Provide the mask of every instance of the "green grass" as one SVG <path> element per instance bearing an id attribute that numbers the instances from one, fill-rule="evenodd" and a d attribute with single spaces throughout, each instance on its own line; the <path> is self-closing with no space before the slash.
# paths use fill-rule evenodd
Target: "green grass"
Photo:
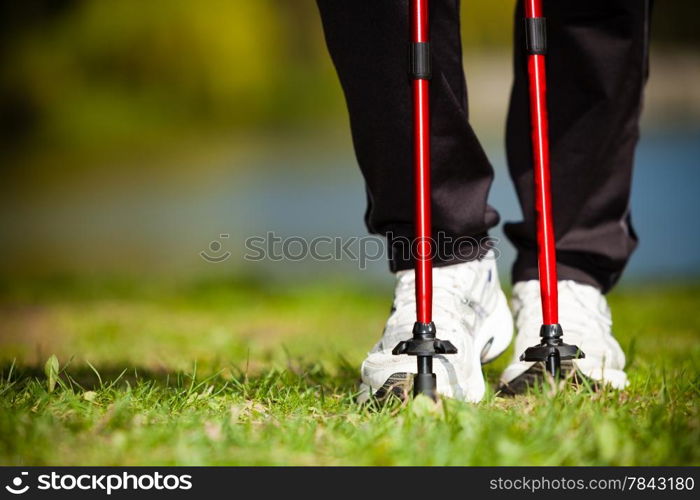
<path id="1" fill-rule="evenodd" d="M 610 295 L 616 333 L 628 355 L 631 384 L 627 390 L 592 393 L 583 388 L 553 392 L 545 388 L 515 400 L 496 397 L 492 390 L 478 406 L 448 400 L 437 406 L 422 400 L 376 408 L 360 407 L 353 402 L 359 362 L 379 334 L 389 307 L 389 292 L 342 283 L 285 288 L 281 291 L 244 280 L 187 283 L 70 280 L 0 282 L 0 464 L 17 465 L 291 464 L 386 465 L 658 465 L 700 464 L 700 423 L 698 410 L 700 343 L 700 285 L 624 288 Z M 58 357 L 60 374 L 53 392 L 43 366 L 53 353 Z M 507 360 L 504 356 L 484 370 L 492 387 Z"/>

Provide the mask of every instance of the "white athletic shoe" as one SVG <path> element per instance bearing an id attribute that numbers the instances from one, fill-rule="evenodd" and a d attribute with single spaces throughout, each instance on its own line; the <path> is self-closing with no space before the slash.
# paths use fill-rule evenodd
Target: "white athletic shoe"
<path id="1" fill-rule="evenodd" d="M 499 283 L 494 253 L 490 251 L 482 260 L 435 268 L 433 272 L 433 319 L 439 339 L 451 341 L 458 350 L 457 354 L 439 355 L 434 358 L 434 371 L 437 377 L 437 390 L 441 395 L 467 401 L 479 402 L 485 393 L 485 384 L 480 364 L 493 360 L 507 348 L 512 338 L 513 324 L 507 301 Z M 373 394 L 379 400 L 393 394 L 403 399 L 412 389 L 412 376 L 416 371 L 416 357 L 407 355 L 393 355 L 392 351 L 399 342 L 410 338 L 416 317 L 415 306 L 415 273 L 411 270 L 397 272 L 393 309 L 384 329 L 383 336 L 368 355 L 361 367 L 362 380 L 358 402 L 364 402 Z"/>
<path id="2" fill-rule="evenodd" d="M 584 359 L 574 360 L 572 365 L 568 361 L 568 371 L 575 367 L 579 373 L 592 380 L 606 384 L 618 389 L 624 388 L 627 384 L 627 377 L 624 371 L 625 356 L 619 344 L 612 335 L 611 328 L 612 323 L 610 310 L 606 300 L 599 290 L 594 287 L 569 280 L 558 281 L 559 299 L 559 318 L 564 334 L 564 342 L 578 346 L 585 355 Z M 542 323 L 542 318 L 539 281 L 534 280 L 516 283 L 513 288 L 512 307 L 517 333 L 513 360 L 503 373 L 501 379 L 501 391 L 507 394 L 522 393 L 543 377 L 542 363 L 520 361 L 519 357 L 527 348 L 540 343 L 539 331 Z M 563 364 L 563 372 L 567 371 L 567 367 Z"/>

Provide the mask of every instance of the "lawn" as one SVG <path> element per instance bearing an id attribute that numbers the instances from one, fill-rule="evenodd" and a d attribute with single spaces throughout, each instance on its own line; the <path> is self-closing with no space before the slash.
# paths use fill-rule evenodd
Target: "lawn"
<path id="1" fill-rule="evenodd" d="M 66 279 L 0 282 L 0 463 L 6 465 L 232 465 L 673 465 L 700 464 L 699 374 L 700 352 L 700 285 L 626 286 L 610 295 L 617 335 L 628 355 L 629 388 L 620 392 L 568 388 L 555 392 L 546 387 L 515 399 L 499 398 L 491 388 L 484 402 L 475 405 L 446 400 L 436 406 L 424 400 L 375 408 L 358 406 L 353 400 L 359 363 L 378 336 L 390 305 L 390 291 L 343 282 L 269 287 L 252 280 L 241 279 L 168 282 L 162 280 Z M 484 369 L 492 389 L 507 360 L 504 356 Z"/>

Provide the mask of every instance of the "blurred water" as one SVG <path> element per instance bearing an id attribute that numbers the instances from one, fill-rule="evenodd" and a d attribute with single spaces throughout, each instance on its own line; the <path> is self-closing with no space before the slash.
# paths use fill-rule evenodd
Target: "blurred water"
<path id="1" fill-rule="evenodd" d="M 388 282 L 386 261 L 369 262 L 366 270 L 360 271 L 356 262 L 274 261 L 249 262 L 242 259 L 246 237 L 274 232 L 280 237 L 364 236 L 365 190 L 349 144 L 335 150 L 312 148 L 270 150 L 249 161 L 236 156 L 209 172 L 205 168 L 195 176 L 129 175 L 130 182 L 90 181 L 61 185 L 48 195 L 30 197 L 9 193 L 0 200 L 1 267 L 5 271 L 27 266 L 61 270 L 116 271 L 126 267 L 140 271 L 160 270 L 178 273 L 260 272 L 282 278 L 307 278 L 329 273 Z M 642 242 L 631 260 L 625 279 L 675 278 L 700 275 L 700 249 L 698 188 L 700 181 L 700 128 L 645 130 L 637 154 L 632 204 L 633 222 Z M 505 221 L 519 219 L 519 209 L 506 169 L 503 149 L 499 141 L 484 144 L 497 172 L 490 199 Z M 500 268 L 506 273 L 513 259 L 513 250 L 498 228 L 493 234 L 502 239 Z M 203 250 L 218 256 L 230 251 L 232 256 L 219 265 L 204 261 L 199 254 Z M 220 240 L 221 248 L 214 252 L 208 247 L 212 240 Z"/>
<path id="2" fill-rule="evenodd" d="M 700 200 L 700 129 L 679 128 L 645 131 L 637 150 L 632 199 L 633 224 L 640 238 L 640 244 L 627 268 L 625 278 L 677 278 L 700 274 Z M 240 211 L 247 207 L 255 207 L 257 230 L 249 226 L 248 231 L 270 230 L 286 236 L 299 234 L 308 237 L 327 234 L 345 236 L 365 234 L 362 220 L 365 204 L 362 181 L 351 156 L 346 154 L 311 170 L 283 169 L 257 171 L 242 197 L 238 196 L 235 203 Z M 503 221 L 519 220 L 520 209 L 507 172 L 504 149 L 496 142 L 486 142 L 485 146 L 495 168 L 496 174 L 489 202 L 500 211 Z M 514 258 L 514 250 L 498 226 L 492 234 L 500 240 L 501 259 L 500 266 L 502 272 L 507 272 Z M 382 262 L 369 266 L 368 273 L 386 273 L 386 265 Z M 273 264 L 278 272 L 284 272 L 283 265 Z"/>

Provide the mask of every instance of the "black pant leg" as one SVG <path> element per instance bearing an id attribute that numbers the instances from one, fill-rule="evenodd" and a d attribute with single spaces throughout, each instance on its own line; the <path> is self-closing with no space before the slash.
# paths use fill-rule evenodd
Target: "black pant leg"
<path id="1" fill-rule="evenodd" d="M 650 2 L 646 0 L 544 0 L 544 11 L 548 33 L 547 74 L 553 206 L 559 277 L 590 284 L 607 291 L 616 283 L 637 243 L 637 238 L 631 224 L 629 205 L 634 152 L 638 139 L 643 90 L 648 71 L 648 41 Z M 517 190 L 524 217 L 524 222 L 505 224 L 506 233 L 519 251 L 513 271 L 513 281 L 537 279 L 534 196 L 530 134 L 527 69 L 524 45 L 522 1 L 519 1 L 516 13 L 514 81 L 507 127 L 507 146 L 509 169 Z"/>
<path id="2" fill-rule="evenodd" d="M 355 151 L 367 187 L 368 207 L 365 219 L 371 233 L 413 238 L 414 200 L 412 156 L 413 147 L 411 83 L 408 74 L 409 0 L 318 0 L 327 44 L 341 82 L 347 102 Z M 458 0 L 433 0 L 430 4 L 431 43 L 433 74 L 431 83 L 432 203 L 434 233 L 442 232 L 452 237 L 480 237 L 498 222 L 498 215 L 486 202 L 493 175 L 492 168 L 468 122 L 467 91 L 463 73 Z M 414 264 L 406 252 L 396 252 L 391 259 L 391 268 L 395 270 L 411 268 Z M 436 265 L 454 262 L 449 256 L 439 256 Z M 484 252 L 462 250 L 464 255 L 478 255 Z"/>

